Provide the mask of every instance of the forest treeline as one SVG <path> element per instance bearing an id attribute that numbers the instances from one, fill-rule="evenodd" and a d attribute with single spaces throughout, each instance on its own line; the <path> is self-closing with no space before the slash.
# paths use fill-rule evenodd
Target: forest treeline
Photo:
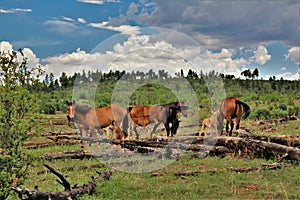
<path id="1" fill-rule="evenodd" d="M 65 72 L 62 72 L 60 77 L 54 80 L 53 74 L 47 75 L 44 81 L 40 84 L 41 98 L 43 101 L 42 108 L 44 113 L 48 114 L 52 114 L 58 111 L 65 111 L 66 108 L 64 103 L 66 99 L 68 100 L 72 99 L 72 89 L 75 83 L 80 84 L 93 83 L 97 84 L 97 91 L 95 95 L 95 107 L 101 107 L 111 104 L 111 98 L 114 87 L 118 80 L 132 80 L 140 83 L 147 79 L 174 80 L 177 78 L 184 78 L 189 82 L 197 96 L 199 107 L 203 110 L 201 118 L 210 115 L 212 109 L 210 92 L 207 86 L 206 80 L 213 78 L 217 78 L 223 81 L 226 94 L 226 96 L 238 96 L 244 101 L 248 102 L 254 108 L 251 117 L 254 118 L 267 119 L 281 117 L 293 114 L 299 115 L 300 111 L 299 105 L 300 97 L 300 84 L 299 80 L 285 80 L 282 78 L 278 80 L 274 77 L 270 77 L 269 80 L 257 79 L 259 72 L 257 68 L 253 71 L 248 69 L 244 70 L 241 74 L 245 79 L 237 78 L 233 75 L 219 73 L 215 71 L 211 71 L 207 73 L 199 72 L 190 69 L 186 74 L 182 70 L 176 73 L 172 76 L 162 69 L 156 72 L 151 69 L 147 72 L 137 71 L 128 72 L 124 71 L 110 71 L 106 73 L 100 71 L 75 73 L 71 76 L 67 76 Z M 130 100 L 131 105 L 141 104 L 146 105 L 154 105 L 178 100 L 171 90 L 169 90 L 161 85 L 153 84 L 148 84 L 139 88 L 132 96 Z M 82 103 L 86 103 L 85 100 L 90 95 L 87 88 L 79 97 Z M 176 87 L 182 87 L 179 83 Z M 219 84 L 213 87 L 220 87 Z M 174 84 L 177 84 L 175 80 Z"/>
<path id="2" fill-rule="evenodd" d="M 69 76 L 63 71 L 58 79 L 54 77 L 53 73 L 47 74 L 45 75 L 45 79 L 42 81 L 39 89 L 45 91 L 54 90 L 58 88 L 62 88 L 73 87 L 75 82 L 88 82 L 103 83 L 109 81 L 115 81 L 121 79 L 121 78 L 134 80 L 135 79 L 143 80 L 144 79 L 163 79 L 175 77 L 180 77 L 187 78 L 190 82 L 191 80 L 200 81 L 209 78 L 220 78 L 224 80 L 239 80 L 243 81 L 244 79 L 237 78 L 233 75 L 220 73 L 213 70 L 207 73 L 199 72 L 189 69 L 187 74 L 184 74 L 183 69 L 179 72 L 175 73 L 175 76 L 171 75 L 163 69 L 158 70 L 157 73 L 151 68 L 148 72 L 138 71 L 126 72 L 125 70 L 121 71 L 117 70 L 115 71 L 103 72 L 98 70 L 94 71 L 89 71 L 87 73 L 84 69 L 81 73 L 74 73 L 73 75 Z M 277 80 L 275 76 L 268 78 L 272 83 L 272 89 L 275 90 L 280 89 L 285 89 L 290 90 L 299 89 L 299 80 L 292 81 L 288 80 L 281 79 Z M 241 75 L 245 77 L 246 81 L 251 80 L 259 81 L 263 82 L 266 80 L 260 79 L 255 79 L 260 75 L 257 68 L 252 71 L 249 68 L 241 72 Z M 287 87 L 282 86 L 286 85 Z"/>

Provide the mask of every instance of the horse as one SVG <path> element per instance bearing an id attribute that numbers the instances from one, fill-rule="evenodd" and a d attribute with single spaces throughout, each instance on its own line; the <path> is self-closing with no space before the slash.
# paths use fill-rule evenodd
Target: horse
<path id="1" fill-rule="evenodd" d="M 145 106 L 139 105 L 131 107 L 129 109 L 130 116 L 132 120 L 132 128 L 135 132 L 137 140 L 139 136 L 136 129 L 136 125 L 145 127 L 146 126 L 151 123 L 155 123 L 155 124 L 151 132 L 150 138 L 152 138 L 153 133 L 155 132 L 160 123 L 163 123 L 165 127 L 167 132 L 167 136 L 169 136 L 171 130 L 171 136 L 175 135 L 179 126 L 179 122 L 178 115 L 179 112 L 183 114 L 184 116 L 188 116 L 187 115 L 185 111 L 189 107 L 185 106 L 184 107 L 184 102 L 173 102 L 173 103 L 151 106 Z M 172 125 L 172 127 L 169 126 L 170 122 Z"/>
<path id="2" fill-rule="evenodd" d="M 206 136 L 207 130 L 208 129 L 210 130 L 211 134 L 216 132 L 217 129 L 217 133 L 221 124 L 220 123 L 220 118 L 221 116 L 219 112 L 213 112 L 213 115 L 211 117 L 207 118 L 205 118 L 202 122 L 202 126 L 200 131 L 199 132 L 199 136 Z"/>
<path id="3" fill-rule="evenodd" d="M 232 119 L 236 118 L 236 130 L 240 129 L 239 128 L 240 120 L 243 114 L 244 114 L 244 117 L 242 118 L 246 119 L 249 115 L 251 111 L 250 106 L 243 102 L 237 97 L 230 97 L 223 100 L 220 105 L 219 111 L 221 116 L 220 121 L 221 119 L 222 123 L 225 117 L 226 119 L 226 134 L 230 136 L 232 135 L 232 131 L 234 127 L 234 123 Z M 222 124 L 221 135 L 222 133 L 223 127 L 223 123 Z M 230 130 L 229 132 L 229 123 L 231 127 Z"/>
<path id="4" fill-rule="evenodd" d="M 187 105 L 186 107 L 183 101 L 179 101 L 177 102 L 172 102 L 167 104 L 163 104 L 160 106 L 162 106 L 166 109 L 167 113 L 167 118 L 165 123 L 166 133 L 167 131 L 167 136 L 169 136 L 171 132 L 171 136 L 172 138 L 175 134 L 176 135 L 178 127 L 179 127 L 179 123 L 181 120 L 180 116 L 178 115 L 183 115 L 185 118 L 188 115 L 186 111 L 189 109 Z M 170 127 L 170 123 L 172 124 L 171 129 Z"/>
<path id="5" fill-rule="evenodd" d="M 75 119 L 78 123 L 79 128 L 82 136 L 81 127 L 90 130 L 90 136 L 96 133 L 96 131 L 110 126 L 114 127 L 116 139 L 122 139 L 127 136 L 128 118 L 126 109 L 118 105 L 114 104 L 105 107 L 99 108 L 93 108 L 88 106 L 80 105 L 75 104 L 75 101 L 71 102 L 66 101 L 68 108 L 68 114 L 67 118 L 70 120 Z M 122 130 L 119 128 L 122 127 Z"/>
<path id="6" fill-rule="evenodd" d="M 161 106 L 148 106 L 136 105 L 138 106 L 129 107 L 128 111 L 131 118 L 131 127 L 134 131 L 137 139 L 139 138 L 139 134 L 138 134 L 136 129 L 136 125 L 144 127 L 151 123 L 155 123 L 155 124 L 151 133 L 150 137 L 152 138 L 153 133 L 155 132 L 160 123 L 165 123 L 166 119 L 166 109 Z"/>

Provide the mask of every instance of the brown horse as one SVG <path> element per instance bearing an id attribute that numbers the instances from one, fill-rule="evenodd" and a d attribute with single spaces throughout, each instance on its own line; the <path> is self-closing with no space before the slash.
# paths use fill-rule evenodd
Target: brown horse
<path id="1" fill-rule="evenodd" d="M 136 129 L 136 125 L 145 127 L 146 126 L 151 123 L 155 123 L 155 124 L 151 133 L 150 137 L 152 138 L 153 133 L 155 132 L 160 123 L 163 123 L 165 127 L 167 132 L 167 136 L 169 136 L 171 131 L 171 136 L 175 135 L 179 126 L 178 112 L 183 114 L 183 116 L 187 116 L 186 109 L 187 111 L 188 107 L 184 106 L 184 102 L 179 101 L 181 102 L 175 102 L 161 105 L 151 106 L 141 106 L 141 105 L 130 107 L 129 110 L 130 116 L 132 120 L 132 127 L 134 130 L 137 138 L 139 138 L 139 136 Z M 169 123 L 170 124 L 171 122 L 172 126 L 170 127 Z"/>
<path id="2" fill-rule="evenodd" d="M 244 114 L 244 119 L 246 119 L 249 115 L 251 111 L 249 105 L 241 101 L 240 100 L 239 98 L 235 97 L 230 97 L 223 100 L 220 106 L 220 110 L 219 110 L 221 117 L 222 123 L 224 119 L 225 117 L 226 119 L 226 134 L 232 135 L 232 131 L 234 127 L 234 124 L 232 119 L 236 118 L 236 130 L 240 128 L 239 127 L 240 120 L 243 114 Z M 229 127 L 229 123 L 231 127 L 231 128 L 229 132 L 228 133 Z M 222 135 L 223 125 L 223 123 L 222 125 L 222 129 L 220 130 Z"/>
<path id="3" fill-rule="evenodd" d="M 115 133 L 116 135 L 116 139 L 122 139 L 123 137 L 127 137 L 128 118 L 126 109 L 118 105 L 112 104 L 112 105 L 100 108 L 93 108 L 88 106 L 78 105 L 74 102 L 70 102 L 66 101 L 68 108 L 68 114 L 67 119 L 74 119 L 78 124 L 81 133 L 82 135 L 81 128 L 87 129 L 90 133 L 90 137 L 97 132 L 96 131 L 109 126 L 114 126 Z M 122 130 L 119 128 L 122 127 Z"/>
<path id="4" fill-rule="evenodd" d="M 210 134 L 212 134 L 218 132 L 219 128 L 221 125 L 220 123 L 222 122 L 223 125 L 223 122 L 221 118 L 221 116 L 219 112 L 214 112 L 212 116 L 208 118 L 205 118 L 202 122 L 202 127 L 200 131 L 199 132 L 199 136 L 206 136 L 207 130 L 209 129 Z"/>
<path id="5" fill-rule="evenodd" d="M 165 123 L 166 121 L 166 110 L 164 107 L 160 106 L 145 106 L 137 105 L 139 106 L 134 106 L 129 108 L 129 111 L 131 119 L 131 127 L 134 131 L 137 139 L 139 138 L 139 135 L 136 129 L 136 125 L 144 127 L 151 123 L 155 123 L 155 124 L 151 133 L 150 137 L 152 138 L 153 133 L 155 132 L 160 123 Z"/>

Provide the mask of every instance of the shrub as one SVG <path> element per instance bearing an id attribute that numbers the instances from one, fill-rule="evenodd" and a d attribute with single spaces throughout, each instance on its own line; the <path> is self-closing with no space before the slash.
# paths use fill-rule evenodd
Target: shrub
<path id="1" fill-rule="evenodd" d="M 279 108 L 284 111 L 288 110 L 287 109 L 287 105 L 283 103 L 279 105 Z"/>
<path id="2" fill-rule="evenodd" d="M 251 118 L 262 119 L 270 119 L 271 117 L 271 113 L 268 109 L 264 108 L 257 108 L 259 109 L 254 109 L 252 113 L 251 114 Z"/>
<path id="3" fill-rule="evenodd" d="M 31 158 L 24 153 L 23 144 L 27 137 L 29 132 L 33 132 L 37 125 L 36 114 L 38 111 L 39 107 L 35 97 L 32 91 L 36 88 L 38 81 L 37 79 L 40 74 L 40 69 L 33 68 L 29 70 L 27 67 L 27 60 L 21 51 L 18 53 L 13 51 L 8 53 L 0 52 L 0 120 L 0 191 L 0 199 L 5 199 L 9 196 L 13 183 L 17 186 L 21 184 L 27 173 L 27 169 L 31 162 Z"/>

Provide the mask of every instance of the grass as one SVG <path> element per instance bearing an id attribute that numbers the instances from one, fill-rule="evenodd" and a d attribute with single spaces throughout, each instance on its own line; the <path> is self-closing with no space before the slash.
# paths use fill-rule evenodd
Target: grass
<path id="1" fill-rule="evenodd" d="M 288 162 L 280 169 L 272 170 L 252 171 L 239 173 L 231 171 L 222 171 L 222 169 L 233 167 L 238 168 L 261 166 L 265 163 L 273 163 L 277 160 L 268 160 L 260 158 L 254 159 L 242 157 L 227 156 L 223 158 L 215 157 L 197 158 L 193 158 L 190 152 L 185 152 L 180 158 L 164 168 L 159 169 L 154 172 L 158 175 L 152 177 L 152 172 L 138 173 L 130 173 L 122 171 L 118 171 L 113 174 L 109 181 L 102 181 L 98 183 L 94 194 L 90 196 L 86 195 L 81 196 L 79 199 L 83 200 L 114 199 L 300 199 L 300 168 L 299 164 L 292 164 Z M 72 185 L 82 185 L 88 182 L 92 176 L 97 176 L 96 171 L 103 171 L 110 167 L 101 164 L 100 160 L 94 159 L 90 159 L 74 160 L 70 159 L 49 161 L 42 159 L 45 154 L 58 152 L 80 150 L 81 148 L 79 144 L 73 145 L 63 145 L 32 149 L 27 149 L 26 152 L 35 158 L 29 170 L 29 175 L 24 184 L 26 188 L 33 189 L 35 185 L 38 185 L 40 191 L 62 191 L 63 187 L 56 182 L 57 177 L 50 173 L 42 164 L 48 163 L 63 174 Z M 242 122 L 241 126 L 251 127 L 251 132 L 262 135 L 278 135 L 295 134 L 299 135 L 299 121 L 293 121 L 275 126 L 273 132 L 268 133 L 264 131 L 266 127 L 260 126 L 251 121 L 247 120 Z M 199 171 L 203 172 L 195 175 L 181 176 L 173 175 L 179 172 L 196 172 Z M 30 142 L 42 142 L 47 138 L 38 136 L 30 139 Z M 62 130 L 64 125 L 59 126 L 55 126 L 55 131 Z M 17 199 L 17 195 L 13 193 L 8 199 Z M 209 172 L 211 170 L 218 170 L 215 173 Z"/>
<path id="2" fill-rule="evenodd" d="M 299 180 L 300 176 L 299 167 L 288 166 L 276 171 L 256 171 L 244 173 L 238 173 L 229 171 L 213 173 L 204 173 L 193 176 L 174 176 L 173 173 L 177 171 L 183 171 L 187 169 L 192 170 L 206 170 L 214 168 L 221 169 L 219 168 L 233 167 L 260 166 L 262 163 L 274 161 L 266 161 L 263 159 L 248 160 L 243 158 L 239 159 L 229 156 L 223 159 L 210 157 L 202 159 L 191 159 L 187 157 L 182 158 L 166 168 L 161 170 L 166 173 L 161 176 L 152 177 L 150 173 L 136 174 L 132 173 L 118 172 L 114 174 L 110 180 L 97 186 L 97 191 L 96 195 L 89 197 L 86 196 L 81 199 L 221 199 L 288 199 L 297 199 L 300 197 L 299 188 Z M 293 173 L 293 177 L 287 177 L 289 173 Z"/>

